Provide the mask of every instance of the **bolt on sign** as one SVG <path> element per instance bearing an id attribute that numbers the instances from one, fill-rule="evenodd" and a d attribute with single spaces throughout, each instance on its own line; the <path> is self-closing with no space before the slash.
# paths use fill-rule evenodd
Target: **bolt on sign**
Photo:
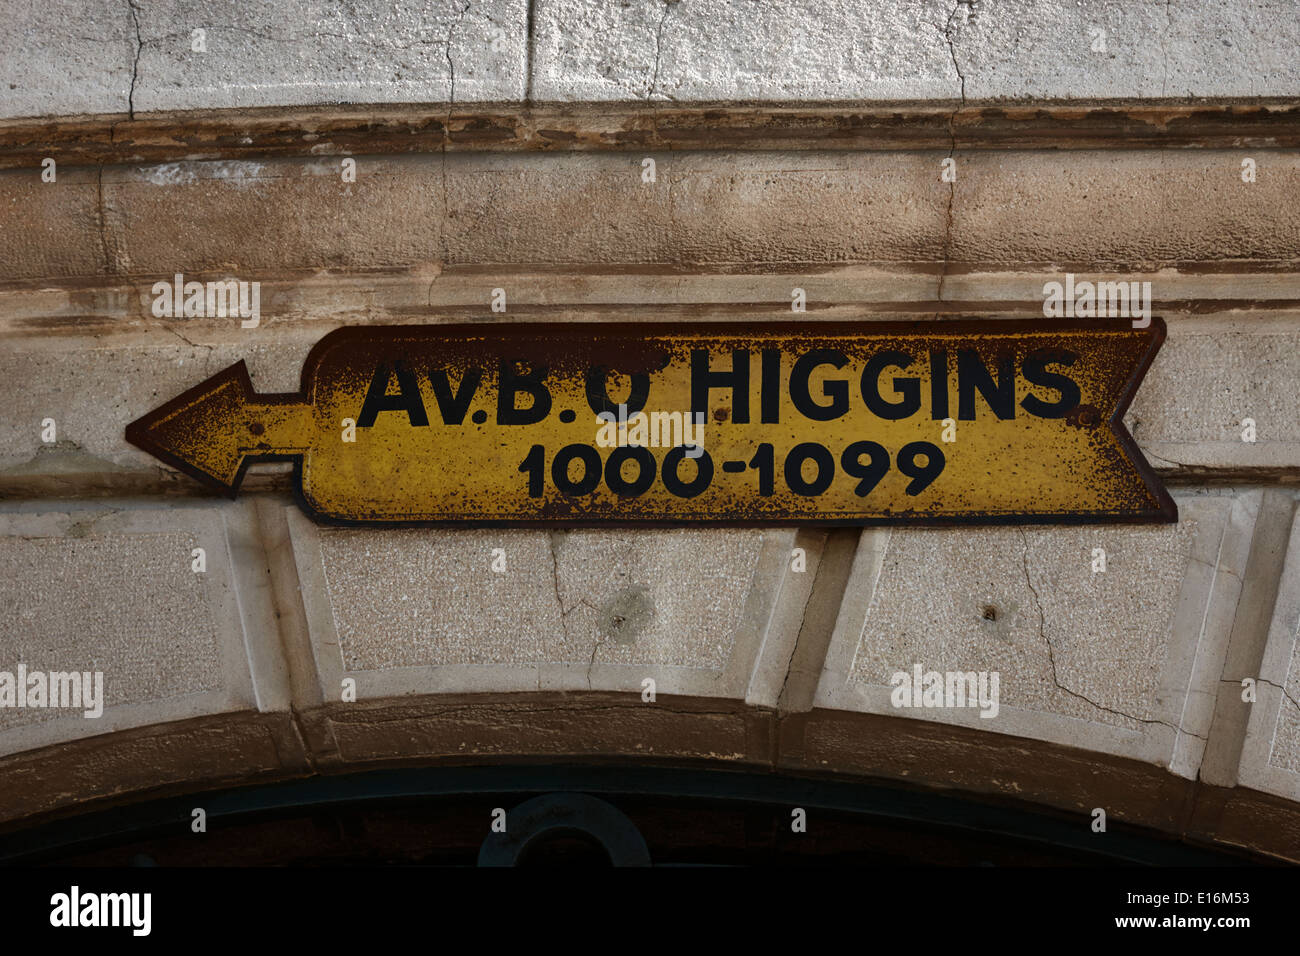
<path id="1" fill-rule="evenodd" d="M 292 460 L 300 505 L 317 520 L 341 523 L 601 524 L 762 523 L 856 524 L 1176 521 L 1176 507 L 1120 420 L 1166 334 L 1162 319 L 1145 328 L 1101 320 L 787 324 L 490 325 L 350 327 L 327 334 L 306 357 L 298 394 L 258 394 L 242 360 L 126 427 L 127 440 L 191 476 L 233 496 L 251 462 Z"/>

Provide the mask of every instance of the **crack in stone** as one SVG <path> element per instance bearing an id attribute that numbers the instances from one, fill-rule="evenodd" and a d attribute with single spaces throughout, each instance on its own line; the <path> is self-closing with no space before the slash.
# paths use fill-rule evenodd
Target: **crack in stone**
<path id="1" fill-rule="evenodd" d="M 168 326 L 166 330 L 171 332 L 179 338 L 189 346 L 196 348 L 203 348 L 211 350 L 214 347 L 210 345 L 202 345 L 189 339 L 176 329 Z"/>
<path id="2" fill-rule="evenodd" d="M 78 518 L 70 523 L 63 532 L 62 537 L 80 538 L 89 534 L 97 523 L 104 519 L 121 513 L 123 509 L 116 507 L 111 507 L 105 510 L 100 510 L 86 518 Z"/>
<path id="3" fill-rule="evenodd" d="M 525 105 L 531 106 L 533 100 L 534 78 L 535 36 L 535 10 L 536 0 L 528 0 L 526 13 L 525 64 Z"/>
<path id="4" fill-rule="evenodd" d="M 136 0 L 128 0 L 128 5 L 131 12 L 136 38 L 136 47 L 130 86 L 128 94 L 128 119 L 134 120 L 134 94 L 137 82 L 139 61 L 143 50 L 143 45 L 139 17 L 139 11 Z"/>
<path id="5" fill-rule="evenodd" d="M 776 697 L 776 706 L 779 711 L 786 696 L 787 685 L 792 673 L 793 665 L 800 643 L 804 628 L 809 607 L 817 593 L 817 584 L 822 572 L 824 560 L 829 543 L 829 536 L 823 537 L 822 548 L 809 590 L 807 598 L 804 603 L 798 627 L 795 631 L 795 636 L 787 663 L 781 687 Z M 786 574 L 795 573 L 791 570 L 788 560 Z"/>
<path id="6" fill-rule="evenodd" d="M 664 9 L 656 33 L 655 61 L 650 85 L 646 95 L 647 100 L 652 99 L 657 92 L 661 61 L 663 31 L 669 14 L 672 8 L 679 0 L 664 0 Z M 676 98 L 668 94 L 664 94 L 670 101 Z"/>
<path id="7" fill-rule="evenodd" d="M 598 638 L 593 644 L 592 650 L 586 670 L 585 677 L 588 691 L 592 689 L 591 671 L 594 667 L 595 659 L 599 648 L 603 642 Z"/>
<path id="8" fill-rule="evenodd" d="M 472 0 L 466 0 L 464 7 L 460 10 L 455 20 L 450 24 L 445 44 L 445 54 L 449 70 L 449 107 L 455 103 L 455 69 L 452 54 L 452 42 L 456 31 L 472 4 Z M 448 114 L 450 117 L 450 108 Z"/>
<path id="9" fill-rule="evenodd" d="M 956 147 L 955 122 L 957 115 L 966 105 L 966 79 L 960 68 L 956 53 L 953 32 L 954 21 L 964 6 L 968 12 L 968 18 L 973 11 L 976 0 L 958 0 L 940 32 L 945 39 L 953 66 L 959 82 L 959 104 L 948 116 L 948 128 L 950 136 L 950 150 L 947 158 L 954 158 Z M 946 277 L 949 266 L 953 225 L 953 210 L 955 199 L 955 179 L 949 183 L 949 195 L 946 210 L 945 231 L 942 250 L 942 261 L 936 289 L 936 302 L 942 302 Z M 935 318 L 940 317 L 936 311 Z"/>
<path id="10" fill-rule="evenodd" d="M 439 266 L 438 272 L 431 280 L 426 293 L 426 304 L 431 308 L 433 304 L 433 289 L 442 273 L 441 266 Z M 444 232 L 445 230 L 445 218 L 444 220 Z"/>
<path id="11" fill-rule="evenodd" d="M 201 374 L 206 374 L 210 365 L 214 349 L 214 345 L 198 343 L 191 340 L 174 327 L 169 326 L 165 326 L 166 330 L 175 335 L 192 348 L 206 350 L 202 363 L 201 370 Z"/>
<path id="12" fill-rule="evenodd" d="M 568 634 L 567 623 L 565 618 L 564 605 L 560 592 L 559 571 L 559 559 L 556 544 L 556 536 L 559 532 L 553 530 L 548 532 L 548 542 L 552 558 L 552 574 L 553 588 L 560 614 L 561 626 L 567 639 Z M 541 668 L 539 664 L 537 689 L 541 691 Z"/>
<path id="13" fill-rule="evenodd" d="M 556 545 L 556 535 L 561 533 L 553 530 L 548 532 L 548 540 L 553 562 L 553 588 L 562 619 L 564 615 L 564 604 L 560 593 L 559 570 L 559 562 L 558 553 Z"/>
<path id="14" fill-rule="evenodd" d="M 452 53 L 452 42 L 456 31 L 472 4 L 472 0 L 467 0 L 454 21 L 449 26 L 445 44 L 445 54 L 449 71 L 449 95 L 443 129 L 441 172 L 441 182 L 443 205 L 443 216 L 441 242 L 442 250 L 440 267 L 446 264 L 449 254 L 448 226 L 449 222 L 449 198 L 447 172 L 448 150 L 450 135 L 450 124 L 455 102 L 455 71 Z"/>
<path id="15" fill-rule="evenodd" d="M 966 106 L 966 79 L 960 68 L 955 51 L 955 43 L 953 37 L 953 22 L 963 6 L 967 8 L 968 14 L 968 20 L 976 0 L 957 0 L 957 4 L 950 13 L 944 26 L 940 31 L 944 37 L 947 44 L 952 62 L 959 81 L 961 107 Z M 954 118 L 957 110 L 953 114 Z"/>
<path id="16" fill-rule="evenodd" d="M 564 532 L 552 530 L 548 532 L 548 541 L 552 558 L 552 574 L 553 588 L 560 614 L 561 625 L 566 638 L 569 636 L 567 617 L 574 611 L 583 606 L 599 613 L 599 609 L 584 597 L 579 598 L 574 604 L 566 609 L 560 590 L 559 571 L 559 558 L 557 546 L 557 536 Z M 588 689 L 591 689 L 591 674 L 598 649 L 604 642 L 597 631 L 597 638 L 593 644 L 591 653 L 586 670 L 586 681 Z"/>
<path id="17" fill-rule="evenodd" d="M 1291 695 L 1285 686 L 1261 677 L 1252 678 L 1258 683 L 1266 684 L 1279 690 L 1287 700 L 1288 700 L 1300 710 L 1300 701 Z M 1242 679 L 1236 680 L 1225 678 L 1221 678 L 1219 682 L 1231 684 L 1240 687 Z"/>
<path id="18" fill-rule="evenodd" d="M 1159 455 L 1147 449 L 1141 449 L 1144 456 L 1154 465 L 1175 466 L 1181 468 L 1188 467 L 1185 463 Z"/>
<path id="19" fill-rule="evenodd" d="M 1144 724 L 1158 724 L 1203 741 L 1207 738 L 1164 720 L 1138 717 L 1106 706 L 1061 683 L 1058 673 L 1055 659 L 1054 646 L 1048 637 L 1046 631 L 1045 615 L 1039 593 L 1032 583 L 1028 560 L 1029 545 L 1027 532 L 1022 529 L 1022 564 L 1025 581 L 1032 594 L 1039 619 L 1038 634 L 1047 648 L 1052 680 L 1056 687 L 1067 694 L 1086 703 L 1095 708 L 1107 713 Z"/>

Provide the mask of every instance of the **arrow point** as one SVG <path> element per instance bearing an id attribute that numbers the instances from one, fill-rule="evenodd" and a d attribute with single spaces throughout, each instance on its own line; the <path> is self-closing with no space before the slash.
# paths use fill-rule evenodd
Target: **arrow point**
<path id="1" fill-rule="evenodd" d="M 243 410 L 255 396 L 245 361 L 241 359 L 170 401 L 128 424 L 124 433 L 127 441 L 175 468 L 233 498 L 242 480 L 244 452 L 241 448 Z"/>

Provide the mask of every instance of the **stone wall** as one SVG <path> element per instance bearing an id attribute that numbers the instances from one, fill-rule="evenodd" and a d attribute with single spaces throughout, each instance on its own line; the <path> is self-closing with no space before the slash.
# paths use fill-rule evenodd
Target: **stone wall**
<path id="1" fill-rule="evenodd" d="M 1294 56 L 1300 21 L 1290 3 L 843 2 L 745 5 L 714 0 L 468 0 L 395 15 L 390 6 L 85 0 L 76 4 L 20 3 L 0 37 L 0 540 L 0 669 L 103 670 L 108 701 L 102 717 L 0 709 L 0 819 L 12 827 L 117 799 L 395 764 L 549 759 L 654 762 L 871 778 L 1088 815 L 1099 806 L 1118 822 L 1300 861 L 1300 546 L 1295 499 L 1300 470 L 1300 74 Z M 807 321 L 1042 316 L 1042 286 L 1066 273 L 1147 280 L 1170 334 L 1125 420 L 1180 505 L 1177 525 L 934 529 L 348 530 L 315 526 L 294 507 L 286 466 L 255 469 L 234 501 L 219 498 L 124 441 L 125 424 L 241 358 L 260 392 L 293 390 L 309 347 L 339 325 L 447 322 L 789 320 L 791 288 L 807 290 Z M 262 321 L 154 318 L 150 287 L 174 274 L 262 282 Z M 913 667 L 1000 672 L 1000 714 L 893 708 L 888 678 Z M 489 311 L 491 289 L 507 289 L 507 314 Z"/>

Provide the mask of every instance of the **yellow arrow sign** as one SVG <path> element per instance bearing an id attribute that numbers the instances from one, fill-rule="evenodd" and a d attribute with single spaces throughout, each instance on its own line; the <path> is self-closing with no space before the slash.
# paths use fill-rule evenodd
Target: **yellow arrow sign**
<path id="1" fill-rule="evenodd" d="M 1146 329 L 1108 321 L 994 321 L 876 324 L 532 325 L 353 327 L 331 332 L 314 347 L 303 366 L 301 393 L 257 394 L 241 361 L 127 426 L 127 440 L 201 481 L 234 495 L 250 462 L 295 460 L 300 504 L 314 518 L 343 523 L 888 523 L 1174 521 L 1177 509 L 1122 425 L 1121 417 L 1166 333 L 1158 317 Z"/>

